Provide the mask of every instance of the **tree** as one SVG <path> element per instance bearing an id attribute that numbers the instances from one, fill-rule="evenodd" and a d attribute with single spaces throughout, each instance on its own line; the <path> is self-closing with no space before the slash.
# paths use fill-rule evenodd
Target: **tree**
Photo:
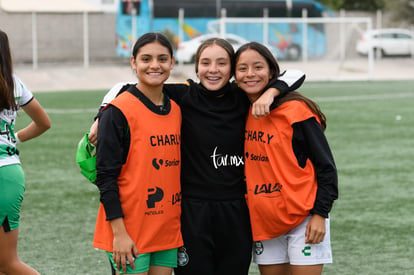
<path id="1" fill-rule="evenodd" d="M 393 19 L 400 22 L 407 22 L 411 24 L 414 24 L 414 16 L 413 18 L 414 11 L 414 0 L 398 0 L 394 1 L 388 1 L 387 4 L 387 8 L 392 14 Z"/>
<path id="2" fill-rule="evenodd" d="M 410 24 L 414 24 L 414 0 L 395 0 L 391 1 L 381 0 L 319 0 L 319 2 L 329 7 L 334 10 L 338 10 L 342 9 L 347 10 L 370 11 L 383 10 L 388 11 L 392 14 L 392 18 L 396 21 L 401 22 L 406 22 Z"/>
<path id="3" fill-rule="evenodd" d="M 383 9 L 385 6 L 385 1 L 383 0 L 362 0 L 364 1 L 358 0 L 320 0 L 321 3 L 335 10 L 345 9 L 346 10 L 370 11 L 374 11 L 379 9 Z"/>

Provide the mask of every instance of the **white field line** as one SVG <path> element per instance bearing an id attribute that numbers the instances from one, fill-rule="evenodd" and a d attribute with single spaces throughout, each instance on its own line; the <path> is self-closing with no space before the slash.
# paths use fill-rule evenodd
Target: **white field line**
<path id="1" fill-rule="evenodd" d="M 348 101 L 379 100 L 389 100 L 393 99 L 410 98 L 414 98 L 414 93 L 395 93 L 391 92 L 388 94 L 358 95 L 348 96 L 344 96 L 322 97 L 316 97 L 313 99 L 317 102 L 331 102 Z M 303 94 L 306 95 L 306 93 Z"/>
<path id="2" fill-rule="evenodd" d="M 329 102 L 350 101 L 373 100 L 386 100 L 393 99 L 410 98 L 414 98 L 414 93 L 400 93 L 396 94 L 391 92 L 389 94 L 365 95 L 342 96 L 322 97 L 318 97 L 312 98 L 317 102 Z M 46 109 L 46 112 L 50 114 L 66 114 L 97 113 L 99 108 L 88 108 L 86 109 Z M 306 93 L 303 94 L 306 95 Z"/>
<path id="3" fill-rule="evenodd" d="M 46 113 L 51 114 L 77 114 L 88 113 L 86 114 L 93 113 L 97 113 L 98 111 L 98 106 L 97 108 L 79 109 L 48 109 L 50 108 L 45 109 Z"/>

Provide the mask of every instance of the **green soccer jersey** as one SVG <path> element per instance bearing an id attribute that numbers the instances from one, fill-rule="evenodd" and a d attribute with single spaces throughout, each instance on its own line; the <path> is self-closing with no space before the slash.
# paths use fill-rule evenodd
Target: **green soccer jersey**
<path id="1" fill-rule="evenodd" d="M 0 167 L 3 166 L 18 163 L 20 163 L 18 152 L 16 148 L 15 123 L 17 111 L 11 110 L 4 110 L 0 112 Z M 17 76 L 13 75 L 14 83 L 14 94 L 16 102 L 19 107 L 23 106 L 31 101 L 33 97 L 32 93 L 29 91 L 23 83 Z"/>

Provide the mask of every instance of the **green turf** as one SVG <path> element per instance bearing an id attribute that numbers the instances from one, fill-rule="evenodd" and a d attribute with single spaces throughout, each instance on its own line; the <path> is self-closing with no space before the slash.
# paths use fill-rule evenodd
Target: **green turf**
<path id="1" fill-rule="evenodd" d="M 331 229 L 334 263 L 324 267 L 324 274 L 410 274 L 414 268 L 414 261 L 410 260 L 414 252 L 414 242 L 412 227 L 414 223 L 413 206 L 414 175 L 413 171 L 414 149 L 414 81 L 386 81 L 380 82 L 306 82 L 300 91 L 318 102 L 328 118 L 327 136 L 334 154 L 339 173 L 340 196 L 331 213 Z M 91 245 L 99 200 L 98 189 L 81 176 L 74 160 L 77 142 L 89 127 L 98 105 L 106 91 L 85 91 L 81 92 L 36 93 L 36 97 L 49 112 L 53 126 L 43 137 L 18 145 L 27 179 L 26 191 L 22 209 L 19 248 L 20 258 L 44 274 L 110 274 L 106 257 L 101 251 L 96 251 Z M 22 112 L 18 118 L 18 128 L 28 122 L 26 115 Z M 253 263 L 250 274 L 260 274 Z"/>

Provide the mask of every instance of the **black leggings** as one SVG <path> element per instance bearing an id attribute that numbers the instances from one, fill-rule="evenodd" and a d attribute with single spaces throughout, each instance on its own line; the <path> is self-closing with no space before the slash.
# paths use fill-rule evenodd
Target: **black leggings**
<path id="1" fill-rule="evenodd" d="M 227 275 L 232 274 L 243 275 L 248 274 L 249 268 L 251 262 L 252 242 L 252 237 L 248 209 L 244 198 L 235 200 L 219 201 L 182 198 L 182 233 L 184 241 L 184 249 L 179 249 L 178 258 L 178 266 L 175 270 L 175 275 Z"/>

